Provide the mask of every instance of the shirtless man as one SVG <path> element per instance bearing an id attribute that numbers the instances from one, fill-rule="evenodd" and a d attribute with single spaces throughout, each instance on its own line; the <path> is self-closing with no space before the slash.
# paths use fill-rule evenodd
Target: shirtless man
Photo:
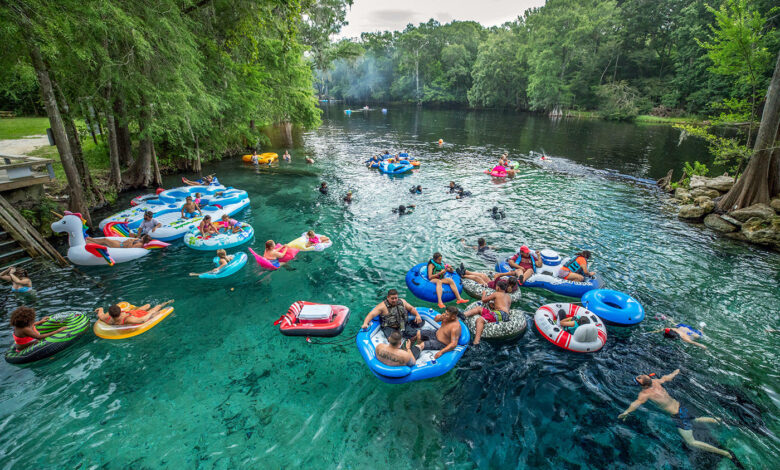
<path id="1" fill-rule="evenodd" d="M 284 257 L 287 252 L 289 246 L 285 245 L 278 251 L 275 249 L 276 243 L 272 240 L 268 240 L 265 244 L 265 249 L 263 257 L 267 260 L 273 265 L 277 268 L 281 266 L 279 259 Z"/>
<path id="2" fill-rule="evenodd" d="M 118 305 L 111 305 L 108 309 L 107 315 L 102 307 L 95 310 L 98 319 L 110 325 L 141 324 L 145 323 L 159 313 L 167 305 L 174 302 L 174 300 L 169 300 L 152 308 L 150 304 L 146 304 L 133 310 L 126 311 L 122 311 Z"/>
<path id="3" fill-rule="evenodd" d="M 181 218 L 191 218 L 195 217 L 196 211 L 200 215 L 202 215 L 202 212 L 198 205 L 194 202 L 192 196 L 187 196 L 185 202 L 186 203 L 182 206 L 181 213 Z"/>
<path id="4" fill-rule="evenodd" d="M 678 324 L 674 327 L 669 327 L 652 331 L 654 333 L 663 332 L 663 336 L 668 339 L 679 339 L 685 342 L 706 350 L 707 346 L 698 343 L 695 339 L 703 337 L 702 333 L 686 325 Z"/>
<path id="5" fill-rule="evenodd" d="M 690 446 L 701 450 L 718 454 L 733 460 L 737 466 L 742 468 L 733 453 L 727 450 L 721 449 L 695 439 L 692 432 L 692 422 L 707 423 L 722 423 L 721 418 L 701 417 L 693 417 L 685 406 L 669 395 L 662 385 L 672 380 L 679 374 L 680 370 L 678 369 L 672 373 L 659 379 L 654 379 L 645 374 L 635 377 L 635 382 L 642 387 L 637 399 L 622 413 L 617 417 L 624 421 L 629 414 L 637 409 L 644 403 L 650 400 L 673 418 L 679 433 L 685 442 Z"/>
<path id="6" fill-rule="evenodd" d="M 378 315 L 380 320 L 380 327 L 385 335 L 388 339 L 394 332 L 398 332 L 402 335 L 402 339 L 407 339 L 419 341 L 420 337 L 417 328 L 423 324 L 423 320 L 415 308 L 403 299 L 399 298 L 398 293 L 396 289 L 389 289 L 385 300 L 376 306 L 367 314 L 361 327 L 363 329 L 367 329 L 374 318 Z M 414 316 L 413 320 L 407 319 L 410 314 Z"/>
<path id="7" fill-rule="evenodd" d="M 403 338 L 400 332 L 394 331 L 388 338 L 388 344 L 382 343 L 376 346 L 376 356 L 379 361 L 390 366 L 414 366 L 416 360 L 410 350 L 401 348 Z"/>
<path id="8" fill-rule="evenodd" d="M 450 304 L 443 314 L 436 315 L 434 320 L 441 323 L 440 328 L 435 331 L 431 330 L 420 330 L 418 337 L 421 343 L 411 348 L 411 352 L 417 359 L 420 353 L 425 350 L 437 350 L 433 359 L 438 359 L 445 353 L 453 350 L 457 347 L 461 332 L 460 322 L 458 320 L 458 308 Z"/>
<path id="9" fill-rule="evenodd" d="M 138 238 L 133 238 L 129 237 L 123 240 L 114 240 L 107 238 L 98 238 L 86 237 L 85 242 L 91 243 L 113 248 L 143 248 L 145 244 L 150 242 L 151 238 L 146 234 Z"/>
<path id="10" fill-rule="evenodd" d="M 511 305 L 511 296 L 506 292 L 508 286 L 506 280 L 498 280 L 495 285 L 496 289 L 493 294 L 482 293 L 482 305 L 478 305 L 463 313 L 467 317 L 480 315 L 476 321 L 474 345 L 478 345 L 481 340 L 481 336 L 486 323 L 495 323 L 503 321 L 509 321 L 510 317 L 509 312 Z"/>

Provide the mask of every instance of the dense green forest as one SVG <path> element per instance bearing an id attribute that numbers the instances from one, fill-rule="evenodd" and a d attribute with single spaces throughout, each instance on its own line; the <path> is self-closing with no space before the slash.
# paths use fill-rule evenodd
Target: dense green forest
<path id="1" fill-rule="evenodd" d="M 765 93 L 780 41 L 777 27 L 780 23 L 774 0 L 548 0 L 544 6 L 527 11 L 515 21 L 487 29 L 474 22 L 439 23 L 433 20 L 398 32 L 365 33 L 358 39 L 344 40 L 331 44 L 329 65 L 318 69 L 316 83 L 321 96 L 357 103 L 416 102 L 423 104 L 506 108 L 535 111 L 598 110 L 605 118 L 627 118 L 656 109 L 656 113 L 719 114 L 749 115 L 746 105 L 752 97 Z"/>

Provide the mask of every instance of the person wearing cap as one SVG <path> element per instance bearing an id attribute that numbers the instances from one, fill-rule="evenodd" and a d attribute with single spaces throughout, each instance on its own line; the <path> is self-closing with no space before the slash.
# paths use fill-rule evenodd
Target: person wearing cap
<path id="1" fill-rule="evenodd" d="M 658 379 L 653 379 L 649 374 L 643 374 L 635 377 L 634 381 L 642 387 L 636 400 L 632 402 L 628 408 L 617 417 L 623 421 L 634 411 L 649 400 L 655 404 L 672 417 L 679 433 L 687 445 L 696 449 L 718 454 L 731 459 L 738 468 L 743 468 L 733 452 L 719 448 L 695 439 L 692 430 L 692 423 L 722 423 L 722 419 L 709 417 L 694 417 L 686 407 L 668 393 L 662 385 L 673 380 L 681 371 L 677 368 L 675 371 Z"/>
<path id="2" fill-rule="evenodd" d="M 684 324 L 680 323 L 672 327 L 668 327 L 652 331 L 651 333 L 663 332 L 663 336 L 668 339 L 678 339 L 703 349 L 707 349 L 707 346 L 697 343 L 695 338 L 700 338 L 704 335 L 700 331 Z"/>
<path id="3" fill-rule="evenodd" d="M 152 233 L 158 228 L 162 226 L 157 220 L 153 218 L 153 213 L 150 211 L 146 211 L 142 222 L 137 231 L 137 237 L 139 238 L 143 235 Z"/>
<path id="4" fill-rule="evenodd" d="M 507 273 L 503 273 L 503 275 L 515 275 L 519 280 L 520 284 L 522 284 L 529 279 L 534 272 L 533 264 L 537 267 L 542 267 L 542 261 L 539 249 L 533 253 L 528 246 L 522 245 L 517 253 L 508 259 L 507 261 L 510 267 L 514 268 L 514 271 Z"/>

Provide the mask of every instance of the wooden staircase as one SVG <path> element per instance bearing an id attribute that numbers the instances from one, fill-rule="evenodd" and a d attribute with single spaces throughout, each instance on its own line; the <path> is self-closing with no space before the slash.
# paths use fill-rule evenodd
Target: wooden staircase
<path id="1" fill-rule="evenodd" d="M 12 238 L 7 232 L 0 230 L 0 271 L 1 271 L 8 267 L 18 265 L 30 260 L 30 258 L 18 242 Z"/>

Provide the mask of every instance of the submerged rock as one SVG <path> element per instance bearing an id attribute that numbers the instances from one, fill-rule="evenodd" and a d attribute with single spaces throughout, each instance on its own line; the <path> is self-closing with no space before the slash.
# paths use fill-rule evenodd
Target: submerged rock
<path id="1" fill-rule="evenodd" d="M 775 211 L 769 205 L 762 203 L 757 204 L 744 208 L 729 212 L 728 215 L 744 223 L 745 222 L 752 218 L 766 219 L 775 215 Z"/>
<path id="2" fill-rule="evenodd" d="M 766 218 L 752 217 L 743 224 L 741 233 L 745 236 L 746 239 L 754 243 L 759 244 L 772 246 L 776 249 L 780 249 L 780 216 L 776 215 Z"/>
<path id="3" fill-rule="evenodd" d="M 706 179 L 705 183 L 705 187 L 722 192 L 726 192 L 731 189 L 735 182 L 734 178 L 726 175 L 722 175 L 711 179 Z"/>
<path id="4" fill-rule="evenodd" d="M 720 192 L 714 189 L 699 187 L 701 188 L 696 188 L 690 191 L 690 196 L 694 198 L 705 196 L 711 199 L 716 198 L 720 196 Z"/>
<path id="5" fill-rule="evenodd" d="M 707 215 L 704 219 L 704 224 L 708 227 L 716 231 L 723 233 L 728 233 L 736 231 L 739 228 L 725 220 L 720 216 L 712 213 Z"/>

